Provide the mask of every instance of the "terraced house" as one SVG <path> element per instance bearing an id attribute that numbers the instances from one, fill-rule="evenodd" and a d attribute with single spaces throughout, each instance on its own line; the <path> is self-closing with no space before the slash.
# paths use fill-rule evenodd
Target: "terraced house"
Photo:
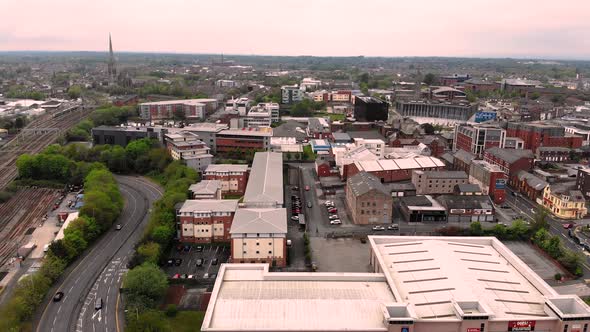
<path id="1" fill-rule="evenodd" d="M 573 187 L 566 184 L 556 184 L 545 187 L 543 198 L 543 205 L 553 213 L 556 217 L 564 219 L 582 219 L 588 212 L 585 204 L 586 202 L 581 191 L 577 190 L 573 190 Z"/>

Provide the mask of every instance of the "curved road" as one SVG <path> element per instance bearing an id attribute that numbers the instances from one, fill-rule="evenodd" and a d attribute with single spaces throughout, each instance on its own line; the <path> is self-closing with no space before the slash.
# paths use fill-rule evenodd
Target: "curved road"
<path id="1" fill-rule="evenodd" d="M 132 256 L 134 246 L 143 234 L 143 229 L 147 224 L 151 204 L 161 196 L 163 192 L 159 187 L 145 179 L 139 177 L 125 176 L 117 176 L 121 193 L 125 200 L 125 206 L 117 222 L 122 225 L 121 231 L 110 230 L 96 243 L 89 252 L 70 267 L 60 280 L 57 285 L 52 288 L 52 294 L 57 291 L 64 291 L 64 298 L 59 302 L 52 302 L 51 297 L 36 325 L 36 332 L 79 331 L 115 331 L 122 326 L 123 322 L 118 322 L 117 315 L 119 290 L 128 259 Z M 94 310 L 96 297 L 102 298 L 103 305 L 101 310 Z"/>

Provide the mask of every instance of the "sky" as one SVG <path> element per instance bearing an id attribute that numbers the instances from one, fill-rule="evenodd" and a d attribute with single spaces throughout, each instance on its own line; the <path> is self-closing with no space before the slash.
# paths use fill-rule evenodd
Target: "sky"
<path id="1" fill-rule="evenodd" d="M 43 0 L 0 0 L 0 51 L 42 50 L 47 51 L 104 51 L 108 49 L 108 33 L 112 33 L 114 51 L 279 55 L 360 56 L 538 57 L 549 58 L 590 59 L 590 0 L 365 0 L 361 1 L 337 0 Z"/>

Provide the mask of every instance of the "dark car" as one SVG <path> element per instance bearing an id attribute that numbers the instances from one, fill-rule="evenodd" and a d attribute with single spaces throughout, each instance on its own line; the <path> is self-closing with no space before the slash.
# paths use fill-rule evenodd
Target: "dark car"
<path id="1" fill-rule="evenodd" d="M 218 258 L 213 258 L 211 262 L 212 265 L 217 265 L 218 263 Z"/>
<path id="2" fill-rule="evenodd" d="M 203 265 L 203 259 L 199 259 L 201 258 L 197 259 L 196 264 L 197 267 L 199 267 Z"/>
<path id="3" fill-rule="evenodd" d="M 60 302 L 64 295 L 64 293 L 60 291 L 56 293 L 55 294 L 53 298 L 53 301 L 56 302 Z"/>
<path id="4" fill-rule="evenodd" d="M 175 260 L 175 264 L 176 266 L 180 266 L 182 262 L 182 259 L 179 258 Z"/>
<path id="5" fill-rule="evenodd" d="M 299 187 L 297 186 L 293 186 L 292 189 L 292 190 L 296 191 L 299 190 Z"/>
<path id="6" fill-rule="evenodd" d="M 190 252 L 191 248 L 191 246 L 189 245 L 185 245 L 184 247 L 184 251 L 186 252 Z"/>
<path id="7" fill-rule="evenodd" d="M 181 245 L 177 245 L 176 248 L 177 252 L 181 252 L 183 248 L 183 246 Z"/>
<path id="8" fill-rule="evenodd" d="M 199 245 L 196 246 L 196 251 L 198 252 L 202 252 L 203 250 L 203 246 Z"/>

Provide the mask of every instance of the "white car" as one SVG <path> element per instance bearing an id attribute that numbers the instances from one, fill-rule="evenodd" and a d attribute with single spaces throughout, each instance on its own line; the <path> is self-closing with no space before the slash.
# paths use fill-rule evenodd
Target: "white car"
<path id="1" fill-rule="evenodd" d="M 335 204 L 331 201 L 326 201 L 324 204 L 324 205 L 329 206 L 329 205 L 333 206 Z"/>
<path id="2" fill-rule="evenodd" d="M 379 226 L 376 226 L 372 227 L 372 230 L 377 231 L 381 231 L 385 230 L 385 227 L 381 226 L 377 225 Z"/>
<path id="3" fill-rule="evenodd" d="M 333 220 L 331 220 L 330 223 L 332 225 L 338 225 L 342 224 L 341 220 L 337 219 Z"/>
<path id="4" fill-rule="evenodd" d="M 339 216 L 337 214 L 333 214 L 329 216 L 329 220 L 339 219 Z"/>
<path id="5" fill-rule="evenodd" d="M 399 225 L 397 224 L 392 224 L 388 226 L 387 229 L 390 230 L 399 230 Z"/>
<path id="6" fill-rule="evenodd" d="M 299 217 L 297 216 L 293 216 L 292 215 L 291 220 L 296 221 L 300 220 L 299 219 Z"/>

